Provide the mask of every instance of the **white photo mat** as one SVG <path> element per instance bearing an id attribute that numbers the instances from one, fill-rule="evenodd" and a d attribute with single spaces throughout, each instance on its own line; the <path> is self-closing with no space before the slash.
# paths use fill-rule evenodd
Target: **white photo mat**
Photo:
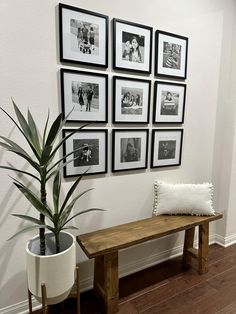
<path id="1" fill-rule="evenodd" d="M 105 121 L 106 119 L 107 111 L 106 113 L 107 108 L 106 104 L 107 100 L 107 90 L 106 77 L 102 76 L 92 75 L 92 73 L 86 74 L 86 72 L 72 72 L 68 71 L 68 72 L 64 71 L 62 77 L 64 89 L 64 99 L 62 100 L 64 105 L 64 116 L 67 116 L 70 111 L 72 113 L 68 116 L 69 121 Z M 79 104 L 73 101 L 72 96 L 72 83 L 74 82 L 82 83 L 98 84 L 99 88 L 98 111 L 95 112 L 83 111 L 81 113 Z"/>
<path id="2" fill-rule="evenodd" d="M 185 93 L 185 87 L 182 85 L 167 84 L 158 82 L 157 83 L 155 87 L 156 89 L 155 107 L 156 109 L 155 113 L 154 122 L 167 123 L 181 123 L 183 118 L 184 111 Z M 178 114 L 176 115 L 167 115 L 161 114 L 161 105 L 163 100 L 162 99 L 163 95 L 162 94 L 163 92 L 178 93 L 179 96 L 178 101 Z"/>
<path id="3" fill-rule="evenodd" d="M 115 122 L 127 122 L 125 121 L 132 122 L 145 122 L 147 123 L 149 116 L 148 118 L 149 110 L 149 102 L 150 88 L 149 81 L 145 82 L 140 82 L 137 80 L 135 81 L 127 79 L 123 78 L 125 79 L 116 79 L 115 82 Z M 128 114 L 123 114 L 121 109 L 122 97 L 122 88 L 128 88 L 141 89 L 143 93 L 142 115 Z"/>
<path id="4" fill-rule="evenodd" d="M 106 30 L 106 19 L 92 14 L 93 12 L 87 14 L 82 11 L 73 10 L 73 7 L 70 8 L 62 7 L 62 34 L 63 58 L 64 59 L 86 63 L 98 64 L 99 65 L 104 65 L 106 60 L 106 41 L 107 37 Z M 98 25 L 99 27 L 99 42 L 98 47 L 99 45 L 98 55 L 85 54 L 71 50 L 71 44 L 73 40 L 76 40 L 76 38 L 72 38 L 71 31 L 71 19 Z"/>
<path id="5" fill-rule="evenodd" d="M 105 173 L 107 169 L 107 155 L 106 157 L 107 149 L 107 132 L 100 130 L 101 131 L 95 130 L 90 130 L 86 131 L 81 131 L 77 132 L 70 137 L 65 143 L 64 148 L 64 156 L 74 150 L 73 140 L 89 140 L 98 139 L 99 143 L 99 165 L 81 166 L 75 167 L 73 161 L 69 163 L 65 166 L 65 177 L 81 175 L 86 171 L 88 172 L 85 174 L 100 173 Z M 66 163 L 74 158 L 74 154 L 72 154 L 66 158 Z M 72 131 L 65 129 L 67 130 L 63 130 L 65 137 Z"/>
<path id="6" fill-rule="evenodd" d="M 156 62 L 156 70 L 155 72 L 160 75 L 173 76 L 185 78 L 187 63 L 186 57 L 187 53 L 187 43 L 186 39 L 184 39 L 177 37 L 169 35 L 163 34 L 159 31 L 157 38 L 158 42 L 155 44 L 158 45 L 158 53 L 157 58 L 158 62 Z M 169 68 L 163 66 L 163 60 L 164 42 L 167 42 L 172 44 L 176 44 L 181 46 L 181 48 L 180 69 Z"/>
<path id="7" fill-rule="evenodd" d="M 114 49 L 113 53 L 115 53 L 115 68 L 120 68 L 130 70 L 139 71 L 150 72 L 151 60 L 152 50 L 151 52 L 152 44 L 152 30 L 141 26 L 135 26 L 135 23 L 131 23 L 129 24 L 121 21 L 115 20 L 115 38 Z M 145 38 L 144 41 L 143 62 L 140 63 L 127 60 L 123 60 L 122 55 L 123 55 L 122 36 L 123 31 L 132 34 L 136 34 Z"/>
<path id="8" fill-rule="evenodd" d="M 113 135 L 113 171 L 125 170 L 134 169 L 145 168 L 147 163 L 146 157 L 147 155 L 148 133 L 148 130 L 144 131 L 140 130 L 130 131 L 123 130 L 125 131 L 117 131 L 113 130 L 114 134 Z M 131 138 L 140 138 L 141 142 L 141 148 L 140 153 L 141 151 L 140 161 L 125 162 L 121 162 L 120 157 L 121 159 L 121 139 L 128 139 Z"/>
<path id="9" fill-rule="evenodd" d="M 152 150 L 153 148 L 152 157 L 152 167 L 171 166 L 175 165 L 179 165 L 181 161 L 181 157 L 182 141 L 183 130 L 181 129 L 179 130 L 160 130 L 153 130 L 153 145 Z M 164 159 L 159 159 L 159 145 L 160 141 L 176 141 L 175 154 L 174 158 Z"/>

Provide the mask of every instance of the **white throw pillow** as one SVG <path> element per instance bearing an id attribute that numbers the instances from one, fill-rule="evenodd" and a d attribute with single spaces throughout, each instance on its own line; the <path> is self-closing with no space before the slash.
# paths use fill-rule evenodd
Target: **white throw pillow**
<path id="1" fill-rule="evenodd" d="M 215 213 L 212 205 L 213 187 L 212 183 L 194 184 L 170 184 L 162 182 L 156 180 L 154 186 L 154 191 L 155 195 L 154 202 L 154 209 L 153 213 L 156 215 L 166 214 L 173 215 L 177 214 L 198 215 L 214 215 Z"/>

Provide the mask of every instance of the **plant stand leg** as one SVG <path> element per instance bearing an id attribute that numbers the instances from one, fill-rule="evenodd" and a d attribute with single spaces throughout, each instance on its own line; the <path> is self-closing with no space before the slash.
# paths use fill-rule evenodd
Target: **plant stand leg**
<path id="1" fill-rule="evenodd" d="M 32 314 L 33 313 L 32 308 L 32 295 L 29 289 L 28 290 L 28 300 L 29 310 L 29 314 Z"/>
<path id="2" fill-rule="evenodd" d="M 45 284 L 41 284 L 42 301 L 42 306 L 43 314 L 47 314 L 48 312 L 47 297 L 46 288 Z"/>
<path id="3" fill-rule="evenodd" d="M 77 265 L 76 270 L 76 281 L 77 297 L 77 314 L 80 314 L 80 294 L 79 279 L 79 268 Z"/>

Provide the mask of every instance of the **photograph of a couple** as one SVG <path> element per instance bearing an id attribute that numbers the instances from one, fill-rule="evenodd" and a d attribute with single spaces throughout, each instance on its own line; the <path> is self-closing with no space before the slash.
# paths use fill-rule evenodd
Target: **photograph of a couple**
<path id="1" fill-rule="evenodd" d="M 99 85 L 95 83 L 88 83 L 84 82 L 72 81 L 72 87 L 71 85 L 72 91 L 72 101 L 74 106 L 74 110 L 76 111 L 97 112 L 99 109 Z"/>
<path id="2" fill-rule="evenodd" d="M 70 20 L 71 30 L 71 50 L 82 54 L 88 54 L 95 55 L 95 56 L 99 54 L 99 25 L 83 21 L 72 19 Z"/>

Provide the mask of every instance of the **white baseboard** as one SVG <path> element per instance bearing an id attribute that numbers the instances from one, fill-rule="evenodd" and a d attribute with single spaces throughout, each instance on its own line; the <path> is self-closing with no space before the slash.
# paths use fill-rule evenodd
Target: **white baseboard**
<path id="1" fill-rule="evenodd" d="M 176 257 L 181 255 L 183 251 L 183 245 L 167 250 L 151 256 L 145 257 L 136 261 L 123 265 L 119 268 L 119 272 L 120 278 L 136 272 L 155 265 L 165 261 Z M 7 307 L 0 310 L 0 314 L 24 314 L 28 313 L 28 300 L 24 301 Z M 216 243 L 224 247 L 227 247 L 235 243 L 236 243 L 236 234 L 225 238 L 219 235 L 211 235 L 209 239 L 209 243 L 212 244 Z M 80 288 L 81 292 L 88 290 L 92 288 L 93 281 L 93 277 L 88 277 L 80 281 Z M 34 311 L 42 306 L 33 298 L 33 305 Z M 198 241 L 196 240 L 193 245 L 197 247 Z"/>
<path id="2" fill-rule="evenodd" d="M 236 243 L 236 234 L 226 237 L 222 237 L 222 236 L 216 234 L 215 237 L 215 243 L 216 243 L 226 248 L 227 247 L 232 245 Z"/>
<path id="3" fill-rule="evenodd" d="M 27 314 L 29 313 L 28 300 L 26 300 L 21 302 L 4 308 L 0 309 L 0 314 Z M 32 298 L 32 304 L 33 310 L 37 310 L 37 309 L 41 308 L 41 304 L 34 298 Z"/>

